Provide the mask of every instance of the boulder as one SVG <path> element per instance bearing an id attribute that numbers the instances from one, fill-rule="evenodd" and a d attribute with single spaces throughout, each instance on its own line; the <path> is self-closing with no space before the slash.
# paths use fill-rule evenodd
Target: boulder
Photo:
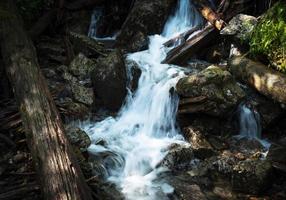
<path id="1" fill-rule="evenodd" d="M 69 66 L 69 72 L 73 75 L 79 78 L 79 80 L 83 80 L 88 79 L 90 78 L 90 74 L 93 68 L 94 68 L 95 62 L 92 60 L 86 57 L 84 54 L 80 53 L 72 60 L 72 61 Z"/>
<path id="2" fill-rule="evenodd" d="M 78 83 L 73 83 L 70 85 L 73 98 L 75 101 L 86 105 L 89 106 L 91 106 L 92 105 L 94 100 L 93 89 L 91 88 L 84 87 L 82 84 Z"/>
<path id="3" fill-rule="evenodd" d="M 176 86 L 177 93 L 181 96 L 180 101 L 179 113 L 203 113 L 214 116 L 225 116 L 231 111 L 235 109 L 238 104 L 245 96 L 244 92 L 235 81 L 231 75 L 228 71 L 224 70 L 217 66 L 211 66 L 198 73 L 183 78 L 179 80 Z"/>
<path id="4" fill-rule="evenodd" d="M 271 162 L 273 167 L 280 170 L 284 172 L 286 172 L 286 153 L 285 155 L 286 149 L 286 137 L 285 137 L 278 142 L 274 144 L 272 144 L 267 155 L 267 159 Z"/>
<path id="5" fill-rule="evenodd" d="M 157 167 L 166 167 L 172 171 L 174 170 L 178 170 L 188 166 L 193 158 L 193 152 L 191 146 L 186 144 L 173 144 L 167 149 L 168 153 L 167 154 L 164 158 L 158 165 Z"/>
<path id="6" fill-rule="evenodd" d="M 253 31 L 258 22 L 258 19 L 255 17 L 248 15 L 242 14 L 238 14 L 229 21 L 227 26 L 220 31 L 221 36 L 222 35 L 226 35 L 233 36 L 237 41 L 241 42 L 245 41 L 244 42 L 248 40 L 252 31 Z"/>
<path id="7" fill-rule="evenodd" d="M 86 132 L 81 129 L 77 127 L 71 126 L 67 126 L 66 129 L 66 133 L 67 137 L 71 144 L 78 148 L 82 151 L 86 151 L 89 146 L 91 145 L 91 141 L 89 137 Z"/>
<path id="8" fill-rule="evenodd" d="M 117 111 L 121 106 L 125 98 L 127 92 L 126 87 L 127 78 L 126 75 L 126 69 L 124 59 L 121 52 L 117 50 L 108 55 L 107 57 L 98 59 L 96 64 L 92 72 L 92 78 L 91 76 L 94 91 L 96 97 L 100 100 L 100 104 L 108 109 Z"/>
<path id="9" fill-rule="evenodd" d="M 127 75 L 128 83 L 128 87 L 132 92 L 136 91 L 136 90 L 138 86 L 139 80 L 142 72 L 138 65 L 135 61 L 128 60 L 127 63 Z"/>
<path id="10" fill-rule="evenodd" d="M 122 27 L 121 31 L 117 38 L 117 46 L 124 48 L 131 52 L 135 52 L 143 49 L 147 47 L 148 43 L 148 35 L 156 34 L 161 32 L 166 21 L 169 15 L 172 8 L 176 2 L 176 0 L 155 0 L 151 1 L 147 0 L 136 0 L 133 7 L 126 20 Z"/>

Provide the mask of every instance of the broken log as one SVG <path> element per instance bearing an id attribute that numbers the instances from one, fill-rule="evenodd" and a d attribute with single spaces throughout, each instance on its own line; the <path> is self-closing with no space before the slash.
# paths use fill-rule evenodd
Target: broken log
<path id="1" fill-rule="evenodd" d="M 6 11 L 10 15 L 0 20 L 0 27 L 1 51 L 3 56 L 7 74 L 14 90 L 14 94 L 18 104 L 26 135 L 28 144 L 32 154 L 44 199 L 49 200 L 91 200 L 92 198 L 88 187 L 83 176 L 70 145 L 65 135 L 63 125 L 45 80 L 40 70 L 37 59 L 35 49 L 31 40 L 23 29 L 23 22 L 18 14 L 17 9 L 13 0 L 1 0 L 0 9 Z"/>
<path id="2" fill-rule="evenodd" d="M 195 7 L 202 15 L 205 19 L 213 25 L 216 29 L 221 30 L 224 26 L 226 23 L 220 18 L 219 14 L 218 14 L 212 9 L 210 4 L 208 0 L 194 0 L 192 1 Z"/>
<path id="3" fill-rule="evenodd" d="M 165 47 L 169 47 L 174 46 L 177 42 L 182 43 L 186 41 L 190 35 L 199 30 L 200 28 L 200 26 L 196 26 L 180 34 L 179 35 L 172 38 L 163 44 Z"/>
<path id="4" fill-rule="evenodd" d="M 190 58 L 190 56 L 194 55 L 194 53 L 203 46 L 207 44 L 210 40 L 218 35 L 218 32 L 214 29 L 212 25 L 207 25 L 205 28 L 199 31 L 191 38 L 184 43 L 176 47 L 168 52 L 166 57 L 162 62 L 162 63 L 167 64 L 174 64 L 183 63 Z"/>
<path id="5" fill-rule="evenodd" d="M 258 62 L 255 62 L 245 57 L 234 57 L 229 60 L 229 64 L 232 74 L 239 79 L 248 84 L 254 88 L 259 92 L 264 95 L 281 103 L 286 104 L 286 75 L 272 69 Z"/>

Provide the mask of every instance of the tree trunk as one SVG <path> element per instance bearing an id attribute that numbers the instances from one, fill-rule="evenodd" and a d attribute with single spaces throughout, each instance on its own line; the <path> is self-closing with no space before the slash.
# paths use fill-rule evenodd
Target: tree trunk
<path id="1" fill-rule="evenodd" d="M 196 8 L 202 15 L 206 20 L 210 22 L 213 26 L 219 30 L 221 30 L 224 26 L 226 24 L 215 11 L 213 11 L 209 2 L 210 1 L 204 0 L 193 0 L 193 3 Z"/>
<path id="2" fill-rule="evenodd" d="M 251 86 L 255 88 L 260 93 L 281 103 L 286 104 L 286 75 L 267 67 L 261 63 L 253 61 L 247 58 L 243 57 L 237 57 L 230 59 L 229 63 L 232 74 L 236 76 L 239 79 L 247 83 Z"/>
<path id="3" fill-rule="evenodd" d="M 30 39 L 23 29 L 21 18 L 17 15 L 17 11 L 13 0 L 2 0 L 0 4 L 1 9 L 5 10 L 11 15 L 1 19 L 0 25 L 1 48 L 8 76 L 14 89 L 15 97 L 19 105 L 21 115 L 25 129 L 28 143 L 31 151 L 42 189 L 44 199 L 49 200 L 91 200 L 92 198 L 88 187 L 70 146 L 65 135 L 63 126 L 61 120 L 44 79 L 39 68 L 35 50 Z"/>

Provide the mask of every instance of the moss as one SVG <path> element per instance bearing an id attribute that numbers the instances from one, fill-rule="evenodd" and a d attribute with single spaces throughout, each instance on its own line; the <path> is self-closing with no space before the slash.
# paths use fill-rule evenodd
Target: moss
<path id="1" fill-rule="evenodd" d="M 251 55 L 255 56 L 261 54 L 267 56 L 270 62 L 276 69 L 285 73 L 286 71 L 286 2 L 278 2 L 270 9 L 269 9 L 255 28 L 251 36 L 250 43 L 250 51 Z"/>

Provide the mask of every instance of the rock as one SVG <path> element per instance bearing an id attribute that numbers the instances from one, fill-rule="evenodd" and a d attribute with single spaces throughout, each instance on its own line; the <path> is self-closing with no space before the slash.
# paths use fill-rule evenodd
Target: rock
<path id="1" fill-rule="evenodd" d="M 168 152 L 166 156 L 164 158 L 158 165 L 157 167 L 166 167 L 170 169 L 171 170 L 176 170 L 181 169 L 189 165 L 189 164 L 193 158 L 193 153 L 192 149 L 189 145 L 185 144 L 173 144 L 168 148 Z"/>
<path id="2" fill-rule="evenodd" d="M 88 106 L 91 106 L 93 103 L 94 98 L 93 93 L 93 89 L 91 88 L 87 88 L 82 85 L 79 83 L 74 83 L 69 86 L 71 86 L 71 90 L 74 100 L 80 103 L 82 103 Z"/>
<path id="3" fill-rule="evenodd" d="M 136 91 L 136 90 L 138 86 L 139 79 L 141 75 L 142 72 L 137 63 L 133 61 L 128 60 L 127 63 L 127 73 L 128 87 L 132 92 Z"/>
<path id="4" fill-rule="evenodd" d="M 68 12 L 67 21 L 68 26 L 68 30 L 70 30 L 75 33 L 80 34 L 86 35 L 88 33 L 89 25 L 90 27 L 90 22 L 92 11 L 91 9 L 84 9 L 80 10 L 71 12 Z"/>
<path id="5" fill-rule="evenodd" d="M 73 75 L 77 77 L 78 77 L 79 80 L 84 80 L 90 78 L 90 74 L 95 65 L 94 61 L 86 57 L 84 54 L 80 53 L 71 61 L 69 68 L 69 72 Z"/>
<path id="6" fill-rule="evenodd" d="M 274 144 L 272 144 L 267 155 L 267 160 L 269 160 L 272 164 L 273 167 L 280 170 L 284 172 L 286 172 L 286 153 L 285 155 L 286 149 L 286 138 L 282 138 L 278 143 Z"/>
<path id="7" fill-rule="evenodd" d="M 251 33 L 254 29 L 258 22 L 257 18 L 249 15 L 242 14 L 238 14 L 230 20 L 228 24 L 224 29 L 220 31 L 220 34 L 225 35 L 229 35 L 233 36 L 239 41 L 246 41 L 248 40 Z"/>
<path id="8" fill-rule="evenodd" d="M 98 59 L 93 71 L 92 72 L 92 80 L 94 92 L 96 97 L 98 97 L 102 105 L 107 108 L 111 110 L 118 110 L 121 106 L 125 98 L 127 92 L 126 87 L 127 78 L 126 75 L 126 69 L 123 57 L 120 51 L 116 50 L 108 55 L 106 58 L 102 58 Z"/>
<path id="9" fill-rule="evenodd" d="M 156 0 L 152 1 L 146 0 L 137 0 L 134 5 L 126 20 L 121 29 L 121 31 L 117 38 L 117 46 L 125 48 L 129 51 L 134 52 L 141 50 L 147 47 L 148 43 L 147 38 L 148 40 L 148 35 L 153 35 L 162 31 L 164 25 L 166 20 L 169 15 L 172 8 L 176 2 L 175 0 Z"/>
<path id="10" fill-rule="evenodd" d="M 61 98 L 60 100 L 56 100 L 55 102 L 61 113 L 62 114 L 64 114 L 67 119 L 73 119 L 71 120 L 80 119 L 84 119 L 88 114 L 90 110 L 89 109 L 87 106 L 81 103 L 74 102 L 71 98 L 67 97 L 65 98 Z"/>
<path id="11" fill-rule="evenodd" d="M 69 38 L 72 44 L 73 49 L 76 54 L 81 53 L 82 53 L 88 57 L 98 57 L 99 55 L 104 56 L 106 56 L 106 51 L 103 44 L 102 44 L 98 42 L 94 39 L 89 37 L 84 34 L 80 34 L 73 32 L 69 32 Z"/>
<path id="12" fill-rule="evenodd" d="M 196 131 L 196 130 L 190 127 L 185 129 L 183 131 L 185 139 L 189 142 L 190 142 L 192 148 L 194 152 L 195 157 L 199 158 L 200 159 L 204 159 L 213 156 L 215 153 L 214 149 L 212 147 L 205 137 L 200 131 Z"/>
<path id="13" fill-rule="evenodd" d="M 177 91 L 181 98 L 180 101 L 179 113 L 204 113 L 209 115 L 225 117 L 229 112 L 235 109 L 238 104 L 245 96 L 244 92 L 234 80 L 229 72 L 220 68 L 216 66 L 211 66 L 196 74 L 185 77 L 179 80 L 176 86 Z"/>
<path id="14" fill-rule="evenodd" d="M 265 160 L 244 160 L 246 161 L 241 161 L 239 162 L 233 167 L 233 171 L 231 177 L 231 181 L 233 190 L 243 192 L 243 193 L 258 194 L 271 185 L 271 176 L 272 168 L 271 163 Z"/>
<path id="15" fill-rule="evenodd" d="M 66 134 L 71 144 L 75 146 L 81 150 L 82 151 L 86 151 L 89 146 L 91 145 L 91 141 L 89 137 L 86 132 L 81 129 L 77 127 L 69 126 L 67 126 L 66 129 Z"/>

